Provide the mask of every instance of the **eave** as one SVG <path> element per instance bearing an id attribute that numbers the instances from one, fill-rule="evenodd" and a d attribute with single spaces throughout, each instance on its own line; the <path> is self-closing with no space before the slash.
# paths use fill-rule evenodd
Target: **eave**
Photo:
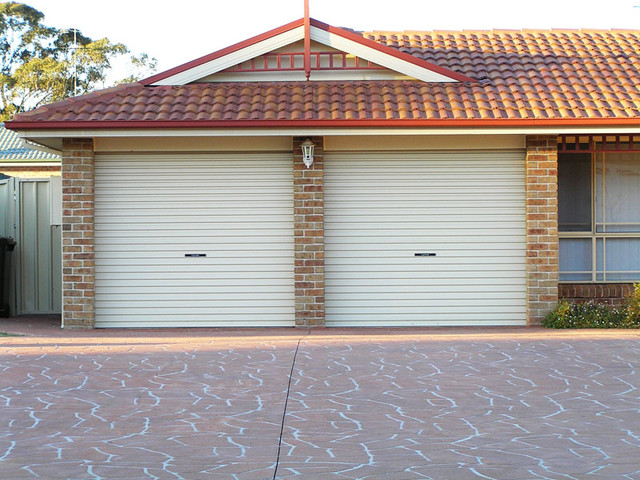
<path id="1" fill-rule="evenodd" d="M 530 120 L 510 121 L 500 120 L 400 121 L 350 121 L 334 122 L 330 121 L 288 122 L 241 122 L 228 122 L 205 125 L 201 123 L 177 126 L 174 122 L 164 122 L 162 126 L 141 122 L 134 127 L 125 122 L 102 122 L 110 124 L 100 126 L 93 122 L 75 122 L 72 127 L 66 122 L 50 122 L 44 129 L 42 124 L 36 125 L 23 122 L 19 124 L 19 136 L 60 152 L 62 148 L 62 139 L 70 138 L 158 138 L 275 137 L 318 136 L 447 136 L 552 135 L 568 134 L 573 135 L 606 134 L 633 135 L 640 134 L 640 119 L 629 119 L 617 122 L 601 119 L 576 122 L 557 120 Z"/>
<path id="2" fill-rule="evenodd" d="M 493 119 L 351 119 L 329 120 L 263 120 L 199 121 L 62 121 L 44 122 L 12 121 L 5 124 L 7 129 L 16 130 L 42 130 L 63 129 L 67 130 L 86 129 L 117 129 L 121 128 L 142 129 L 173 129 L 278 128 L 376 128 L 383 127 L 393 129 L 397 128 L 418 127 L 430 128 L 437 127 L 477 127 L 481 128 L 502 127 L 527 127 L 556 126 L 560 127 L 577 126 L 605 126 L 609 127 L 622 126 L 640 126 L 640 118 L 573 118 Z"/>

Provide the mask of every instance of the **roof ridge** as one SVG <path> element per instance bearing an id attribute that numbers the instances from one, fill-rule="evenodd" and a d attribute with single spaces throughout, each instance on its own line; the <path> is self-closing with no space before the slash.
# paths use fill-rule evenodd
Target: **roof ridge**
<path id="1" fill-rule="evenodd" d="M 498 28 L 484 29 L 451 29 L 413 30 L 382 30 L 378 29 L 362 31 L 354 31 L 360 34 L 432 34 L 455 33 L 507 33 L 511 32 L 524 33 L 544 33 L 567 32 L 578 32 L 582 33 L 601 32 L 613 33 L 618 32 L 635 32 L 640 34 L 640 29 L 622 28 L 580 28 L 574 28 L 553 27 L 549 28 L 540 28 L 502 29 Z"/>
<path id="2" fill-rule="evenodd" d="M 300 18 L 279 27 L 267 31 L 242 41 L 191 60 L 162 72 L 157 73 L 139 81 L 144 85 L 150 85 L 155 83 L 160 80 L 181 72 L 188 69 L 213 60 L 219 57 L 254 44 L 255 43 L 270 37 L 304 25 L 304 18 Z"/>
<path id="3" fill-rule="evenodd" d="M 217 68 L 223 68 L 220 64 L 207 71 L 196 70 L 204 68 L 212 62 L 227 57 L 232 56 L 243 50 L 284 34 L 303 26 L 304 19 L 300 19 L 217 51 L 139 81 L 146 86 L 158 83 L 165 84 L 174 81 L 181 83 L 189 83 L 218 72 Z M 475 79 L 461 73 L 421 59 L 395 48 L 377 42 L 354 30 L 333 26 L 311 17 L 309 27 L 324 31 L 329 35 L 341 37 L 346 41 L 355 43 L 377 52 L 385 58 L 392 57 L 395 68 L 401 74 L 408 64 L 415 73 L 417 65 L 422 71 L 428 71 L 431 75 L 435 74 L 441 78 L 450 79 L 443 81 L 475 82 Z M 300 39 L 298 31 L 295 36 L 287 40 L 289 44 Z M 189 70 L 195 70 L 195 75 L 189 75 Z M 240 61 L 237 57 L 234 62 Z"/>

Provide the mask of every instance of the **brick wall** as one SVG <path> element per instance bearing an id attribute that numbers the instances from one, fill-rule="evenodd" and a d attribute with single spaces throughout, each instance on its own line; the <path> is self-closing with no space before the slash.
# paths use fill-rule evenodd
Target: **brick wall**
<path id="1" fill-rule="evenodd" d="M 293 139 L 294 175 L 294 194 L 295 282 L 295 318 L 296 326 L 324 326 L 325 301 L 324 294 L 324 179 L 323 137 L 312 137 L 311 139 L 315 146 L 314 164 L 308 169 L 302 161 L 301 144 L 307 137 Z"/>
<path id="2" fill-rule="evenodd" d="M 93 141 L 85 139 L 69 139 L 63 141 L 62 180 L 63 196 L 62 200 L 63 218 L 62 232 L 63 270 L 62 286 L 63 292 L 62 322 L 64 328 L 92 328 L 95 324 L 94 301 L 95 266 L 94 251 L 94 156 Z"/>
<path id="3" fill-rule="evenodd" d="M 8 176 L 24 178 L 44 178 L 54 176 L 60 176 L 61 172 L 61 168 L 58 166 L 22 167 L 15 166 L 13 167 L 4 167 L 0 168 L 0 173 L 3 173 Z"/>
<path id="4" fill-rule="evenodd" d="M 599 284 L 559 284 L 559 298 L 567 300 L 571 302 L 581 303 L 591 301 L 598 303 L 618 306 L 622 306 L 625 302 L 626 298 L 632 293 L 634 288 L 632 283 L 603 283 Z"/>
<path id="5" fill-rule="evenodd" d="M 557 304 L 558 295 L 558 220 L 557 173 L 557 136 L 527 136 L 526 143 L 526 215 L 527 237 L 527 294 L 528 322 L 533 325 L 539 324 L 549 310 Z"/>

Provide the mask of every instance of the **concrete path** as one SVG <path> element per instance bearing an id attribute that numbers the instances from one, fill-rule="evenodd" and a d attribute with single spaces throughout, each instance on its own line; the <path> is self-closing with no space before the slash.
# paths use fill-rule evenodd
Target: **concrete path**
<path id="1" fill-rule="evenodd" d="M 78 332 L 61 332 L 52 321 L 25 318 L 0 321 L 0 331 L 20 332 L 26 336 L 0 338 L 0 479 L 256 479 L 489 479 L 625 479 L 640 480 L 640 331 L 555 331 L 521 328 L 252 330 L 118 330 Z"/>

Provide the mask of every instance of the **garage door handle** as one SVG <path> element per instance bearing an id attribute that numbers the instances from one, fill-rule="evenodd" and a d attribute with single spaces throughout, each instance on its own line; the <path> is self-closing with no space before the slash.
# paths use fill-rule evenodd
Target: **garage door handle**
<path id="1" fill-rule="evenodd" d="M 186 252 L 185 257 L 206 257 L 206 254 L 204 253 L 187 253 Z"/>
<path id="2" fill-rule="evenodd" d="M 419 257 L 435 257 L 436 255 L 436 253 L 432 253 L 426 252 L 428 253 L 415 253 L 414 256 Z"/>

